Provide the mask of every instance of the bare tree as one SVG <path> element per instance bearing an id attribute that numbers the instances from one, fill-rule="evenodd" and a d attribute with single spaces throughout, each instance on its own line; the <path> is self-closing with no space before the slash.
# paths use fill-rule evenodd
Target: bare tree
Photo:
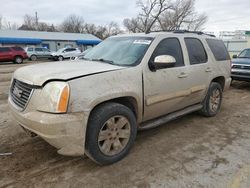
<path id="1" fill-rule="evenodd" d="M 71 33 L 83 33 L 84 31 L 84 24 L 85 24 L 84 20 L 81 16 L 77 16 L 73 14 L 71 15 L 69 15 L 62 23 L 59 27 L 61 31 Z"/>
<path id="2" fill-rule="evenodd" d="M 101 39 L 104 39 L 114 35 L 116 35 L 122 32 L 121 29 L 120 29 L 118 24 L 114 22 L 110 22 L 109 24 L 102 26 L 97 26 L 94 24 L 88 24 L 88 23 L 84 25 L 84 29 L 85 33 L 93 34 L 94 35 Z"/>
<path id="3" fill-rule="evenodd" d="M 126 27 L 128 31 L 133 32 L 148 32 L 156 30 L 170 30 L 185 29 L 200 30 L 207 20 L 207 16 L 204 14 L 198 14 L 195 10 L 194 5 L 196 0 L 145 0 L 141 0 L 137 2 L 137 6 L 142 10 L 136 18 L 126 19 L 123 22 L 124 26 Z"/>
<path id="4" fill-rule="evenodd" d="M 138 1 L 137 2 L 137 6 L 142 10 L 136 18 L 126 19 L 123 21 L 124 25 L 129 31 L 134 32 L 144 32 L 148 33 L 149 32 L 154 28 L 155 24 L 161 15 L 162 14 L 166 11 L 172 8 L 172 4 L 171 0 L 140 0 Z"/>
<path id="5" fill-rule="evenodd" d="M 192 30 L 196 31 L 202 29 L 201 27 L 205 24 L 207 20 L 207 16 L 204 14 L 199 15 L 195 10 L 194 6 L 195 2 L 195 0 L 177 0 L 173 5 L 172 10 L 166 12 L 160 16 L 158 20 L 160 30 L 174 30 L 183 29 Z"/>

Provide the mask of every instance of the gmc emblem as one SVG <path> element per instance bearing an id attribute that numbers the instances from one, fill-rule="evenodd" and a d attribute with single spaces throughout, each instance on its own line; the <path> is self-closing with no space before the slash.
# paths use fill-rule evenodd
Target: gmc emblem
<path id="1" fill-rule="evenodd" d="M 16 87 L 14 87 L 13 92 L 13 94 L 19 98 L 21 98 L 22 94 L 23 91 L 19 89 Z"/>

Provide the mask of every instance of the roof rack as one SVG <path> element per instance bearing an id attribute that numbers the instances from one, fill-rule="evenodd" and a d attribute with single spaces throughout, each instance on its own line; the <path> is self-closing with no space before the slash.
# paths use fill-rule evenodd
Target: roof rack
<path id="1" fill-rule="evenodd" d="M 159 30 L 155 31 L 151 31 L 154 32 L 170 32 L 182 34 L 187 33 L 191 33 L 199 35 L 206 35 L 212 37 L 217 37 L 214 35 L 205 33 L 201 31 L 196 31 L 182 30 Z"/>

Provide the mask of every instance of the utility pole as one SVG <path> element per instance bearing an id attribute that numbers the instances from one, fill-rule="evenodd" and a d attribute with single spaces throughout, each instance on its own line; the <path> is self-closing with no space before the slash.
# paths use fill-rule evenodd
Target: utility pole
<path id="1" fill-rule="evenodd" d="M 35 14 L 35 18 L 36 26 L 38 26 L 38 14 L 36 10 Z"/>

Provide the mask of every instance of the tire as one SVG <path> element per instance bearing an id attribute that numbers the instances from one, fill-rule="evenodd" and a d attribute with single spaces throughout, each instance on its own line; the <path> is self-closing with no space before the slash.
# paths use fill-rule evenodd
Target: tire
<path id="1" fill-rule="evenodd" d="M 23 63 L 23 58 L 20 56 L 16 56 L 14 60 L 14 63 L 19 64 Z"/>
<path id="2" fill-rule="evenodd" d="M 200 111 L 200 115 L 201 114 L 207 117 L 212 117 L 216 115 L 217 115 L 221 108 L 222 98 L 222 88 L 220 84 L 216 82 L 212 82 L 209 87 L 207 95 L 203 103 L 203 107 Z"/>
<path id="3" fill-rule="evenodd" d="M 63 61 L 64 59 L 64 57 L 63 56 L 59 56 L 58 59 L 58 61 Z"/>
<path id="4" fill-rule="evenodd" d="M 123 105 L 116 103 L 105 103 L 94 109 L 90 116 L 90 117 L 86 133 L 85 149 L 87 156 L 97 163 L 101 165 L 106 165 L 114 163 L 119 161 L 126 156 L 133 145 L 136 138 L 137 132 L 137 125 L 135 116 L 133 112 L 127 107 Z M 120 123 L 121 128 L 119 128 L 119 121 Z"/>
<path id="5" fill-rule="evenodd" d="M 30 59 L 33 61 L 36 61 L 37 60 L 37 56 L 35 55 L 31 55 Z"/>

